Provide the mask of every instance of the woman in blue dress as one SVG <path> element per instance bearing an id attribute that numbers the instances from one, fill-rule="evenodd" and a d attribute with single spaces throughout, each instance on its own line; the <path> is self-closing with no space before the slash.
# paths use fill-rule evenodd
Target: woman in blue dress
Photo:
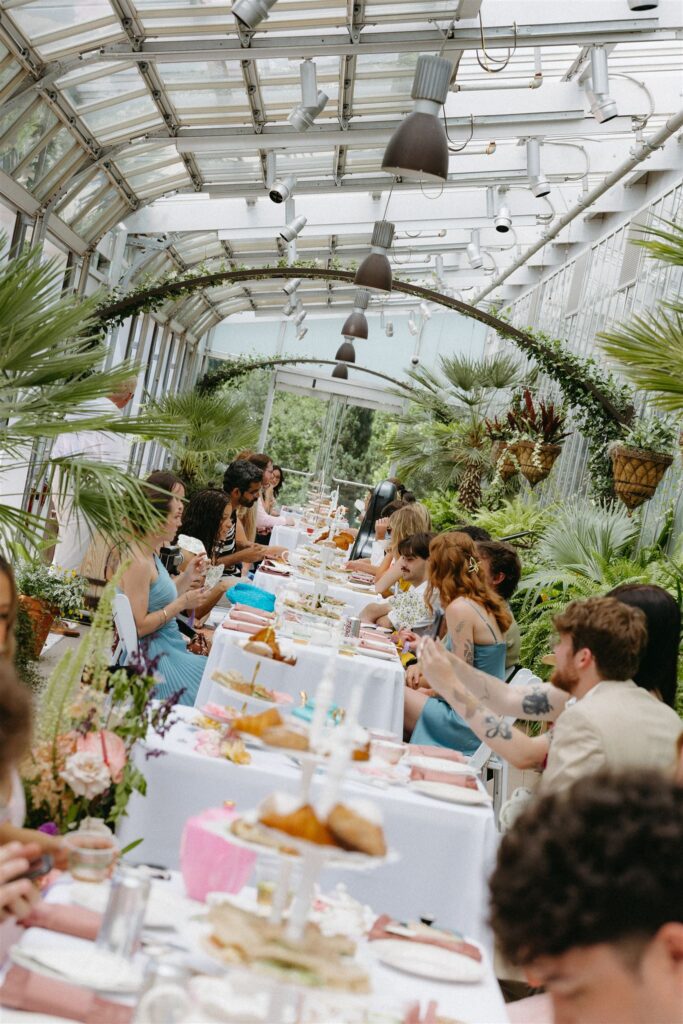
<path id="1" fill-rule="evenodd" d="M 185 640 L 178 627 L 176 616 L 182 611 L 196 608 L 207 596 L 200 588 L 206 570 L 204 554 L 192 559 L 183 573 L 173 580 L 160 560 L 158 553 L 162 545 L 172 543 L 180 527 L 183 509 L 184 484 L 171 473 L 159 471 L 151 474 L 146 480 L 148 500 L 164 518 L 153 532 L 143 535 L 130 545 L 127 555 L 130 560 L 122 575 L 120 585 L 130 602 L 139 638 L 146 641 L 148 656 L 159 657 L 158 671 L 164 680 L 155 688 L 154 696 L 163 699 L 182 689 L 179 703 L 193 706 L 207 659 L 187 651 Z"/>
<path id="2" fill-rule="evenodd" d="M 476 546 L 468 535 L 455 531 L 442 534 L 432 540 L 429 551 L 429 579 L 432 589 L 438 593 L 447 624 L 446 647 L 463 660 L 499 679 L 504 679 L 506 651 L 505 634 L 511 623 L 511 616 L 503 601 L 488 584 L 484 569 L 479 563 Z M 432 694 L 420 672 L 418 663 L 407 671 L 405 702 L 405 728 L 412 743 L 449 747 L 470 756 L 481 745 L 479 739 L 455 710 L 443 698 Z"/>

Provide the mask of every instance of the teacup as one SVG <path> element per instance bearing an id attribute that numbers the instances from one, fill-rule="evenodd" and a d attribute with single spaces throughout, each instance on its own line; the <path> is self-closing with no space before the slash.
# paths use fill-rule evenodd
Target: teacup
<path id="1" fill-rule="evenodd" d="M 63 838 L 68 849 L 68 865 L 73 878 L 85 882 L 102 882 L 108 878 L 120 852 L 115 838 L 100 831 L 89 831 L 83 830 L 68 834 Z"/>

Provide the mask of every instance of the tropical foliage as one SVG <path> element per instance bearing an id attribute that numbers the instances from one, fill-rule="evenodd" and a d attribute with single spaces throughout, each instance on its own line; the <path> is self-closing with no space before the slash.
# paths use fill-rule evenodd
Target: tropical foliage
<path id="1" fill-rule="evenodd" d="M 54 566 L 48 566 L 40 562 L 21 563 L 16 572 L 16 581 L 18 593 L 44 601 L 56 614 L 67 616 L 79 613 L 83 606 L 87 580 L 72 570 L 62 570 Z"/>

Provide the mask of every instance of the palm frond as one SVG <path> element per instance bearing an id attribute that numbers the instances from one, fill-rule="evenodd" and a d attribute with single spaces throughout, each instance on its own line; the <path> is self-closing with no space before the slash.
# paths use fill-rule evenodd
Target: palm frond
<path id="1" fill-rule="evenodd" d="M 651 227 L 644 229 L 650 237 L 635 240 L 635 244 L 647 250 L 650 257 L 672 265 L 683 266 L 683 225 L 674 221 L 663 220 L 669 230 Z"/>
<path id="2" fill-rule="evenodd" d="M 670 313 L 662 308 L 656 313 L 652 312 L 635 316 L 615 330 L 601 333 L 597 336 L 602 339 L 602 348 L 611 357 L 619 361 L 623 373 L 640 388 L 653 392 L 652 401 L 660 407 L 670 411 L 683 409 L 683 308 L 669 303 Z"/>

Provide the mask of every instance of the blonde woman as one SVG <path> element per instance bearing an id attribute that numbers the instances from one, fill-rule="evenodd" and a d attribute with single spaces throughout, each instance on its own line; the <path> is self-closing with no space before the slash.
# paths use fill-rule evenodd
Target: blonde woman
<path id="1" fill-rule="evenodd" d="M 401 571 L 399 561 L 399 546 L 404 540 L 419 533 L 429 533 L 431 529 L 431 520 L 429 512 L 425 506 L 417 502 L 413 502 L 398 509 L 390 516 L 387 529 L 387 540 L 385 546 L 385 556 L 381 563 L 376 567 L 375 582 L 375 591 L 380 594 L 390 591 L 401 578 Z"/>

